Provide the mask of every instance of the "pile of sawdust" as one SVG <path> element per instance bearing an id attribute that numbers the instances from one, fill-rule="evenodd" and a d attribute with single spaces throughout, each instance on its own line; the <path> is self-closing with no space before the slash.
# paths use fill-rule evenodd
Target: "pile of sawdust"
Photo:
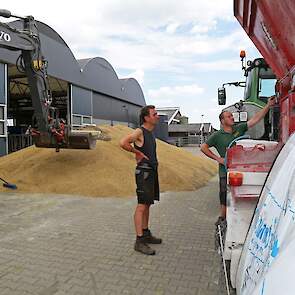
<path id="1" fill-rule="evenodd" d="M 0 158 L 0 166 L 1 176 L 11 182 L 17 184 L 19 192 L 44 193 L 75 194 L 90 196 L 130 196 L 135 195 L 135 185 L 134 174 L 135 162 L 133 154 L 123 151 L 119 146 L 119 140 L 132 130 L 124 126 L 100 126 L 101 130 L 112 140 L 106 141 L 97 141 L 97 146 L 95 150 L 62 150 L 57 154 L 54 149 L 46 149 L 30 147 Z M 193 190 L 205 184 L 217 171 L 217 166 L 213 162 L 201 157 L 195 156 L 188 152 L 158 140 L 159 175 L 161 191 L 170 191 Z M 8 190 L 1 187 L 1 191 Z"/>

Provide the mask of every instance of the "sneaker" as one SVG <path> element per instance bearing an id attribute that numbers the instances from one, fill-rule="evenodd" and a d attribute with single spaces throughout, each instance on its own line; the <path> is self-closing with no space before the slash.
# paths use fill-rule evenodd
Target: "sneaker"
<path id="1" fill-rule="evenodd" d="M 154 250 L 143 241 L 139 240 L 136 240 L 134 247 L 134 250 L 142 253 L 146 255 L 154 255 L 156 254 L 155 250 Z"/>
<path id="2" fill-rule="evenodd" d="M 146 231 L 148 232 L 144 233 L 144 236 L 143 241 L 148 244 L 160 244 L 162 243 L 162 239 L 160 238 L 158 238 L 154 237 L 150 231 Z"/>

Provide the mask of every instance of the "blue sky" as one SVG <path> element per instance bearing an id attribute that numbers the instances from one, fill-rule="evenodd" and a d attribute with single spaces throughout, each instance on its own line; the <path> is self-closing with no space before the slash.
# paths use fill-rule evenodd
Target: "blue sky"
<path id="1" fill-rule="evenodd" d="M 187 115 L 190 122 L 199 122 L 203 113 L 205 122 L 211 122 L 218 128 L 218 115 L 221 109 L 217 103 L 217 89 L 223 82 L 243 80 L 239 56 L 240 49 L 245 49 L 249 60 L 259 55 L 233 15 L 233 0 L 181 0 L 102 0 L 96 1 L 88 0 L 73 2 L 52 0 L 41 3 L 34 0 L 20 1 L 11 0 L 6 8 L 23 15 L 32 14 L 37 19 L 47 23 L 61 35 L 75 54 L 76 58 L 84 58 L 98 56 L 106 58 L 114 67 L 120 78 L 127 77 L 135 77 L 141 85 L 147 102 L 161 107 L 168 106 L 179 106 L 183 115 Z M 232 87 L 227 89 L 228 104 L 243 97 L 242 89 L 236 89 Z"/>

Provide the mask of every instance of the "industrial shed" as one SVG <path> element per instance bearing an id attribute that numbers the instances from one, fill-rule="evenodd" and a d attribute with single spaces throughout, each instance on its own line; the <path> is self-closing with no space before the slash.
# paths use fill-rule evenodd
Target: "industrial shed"
<path id="1" fill-rule="evenodd" d="M 168 128 L 170 142 L 180 146 L 188 144 L 195 144 L 199 145 L 206 141 L 209 136 L 214 132 L 216 131 L 212 125 L 211 123 L 193 123 L 189 124 L 170 124 Z"/>
<path id="2" fill-rule="evenodd" d="M 114 69 L 108 61 L 100 57 L 76 60 L 71 50 L 59 34 L 49 26 L 41 22 L 37 22 L 40 35 L 42 51 L 48 63 L 49 82 L 53 97 L 53 105 L 59 108 L 61 117 L 65 118 L 68 124 L 75 126 L 86 124 L 99 124 L 103 123 L 114 124 L 120 123 L 134 127 L 139 124 L 138 116 L 140 108 L 146 104 L 142 90 L 138 82 L 134 78 L 124 79 L 119 79 Z M 20 52 L 15 52 L 0 48 L 0 155 L 4 155 L 32 144 L 31 137 L 24 134 L 32 120 L 33 110 L 26 76 L 18 70 L 15 64 Z M 19 21 L 9 22 L 10 26 L 20 29 L 23 23 Z"/>

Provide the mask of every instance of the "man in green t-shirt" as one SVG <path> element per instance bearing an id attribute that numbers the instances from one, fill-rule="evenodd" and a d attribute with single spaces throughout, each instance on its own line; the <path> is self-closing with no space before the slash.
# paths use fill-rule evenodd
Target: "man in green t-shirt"
<path id="1" fill-rule="evenodd" d="M 234 125 L 234 119 L 232 113 L 228 111 L 223 111 L 219 116 L 222 128 L 211 135 L 205 143 L 201 147 L 201 151 L 207 156 L 212 159 L 216 160 L 219 164 L 219 184 L 220 188 L 219 193 L 221 209 L 221 215 L 218 220 L 224 220 L 226 217 L 226 202 L 227 180 L 227 175 L 226 170 L 224 164 L 224 159 L 228 145 L 235 139 L 245 134 L 247 130 L 257 124 L 268 112 L 271 106 L 275 105 L 275 98 L 273 95 L 268 101 L 265 107 L 254 115 L 248 122 L 241 123 L 237 125 Z M 215 147 L 220 156 L 214 154 L 210 149 L 210 147 Z"/>

